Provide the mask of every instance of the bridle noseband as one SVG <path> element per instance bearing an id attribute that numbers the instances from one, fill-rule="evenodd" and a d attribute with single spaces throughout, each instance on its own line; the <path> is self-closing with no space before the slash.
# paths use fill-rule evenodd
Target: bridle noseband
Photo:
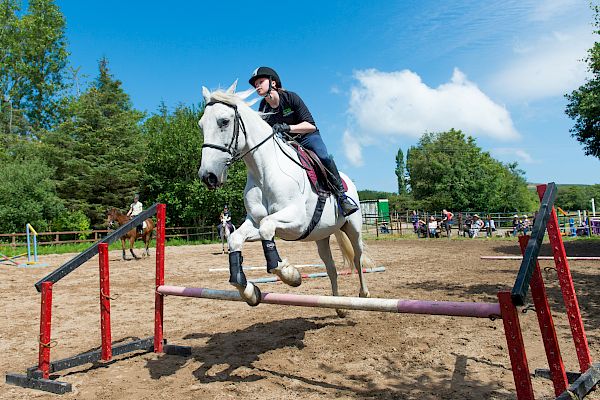
<path id="1" fill-rule="evenodd" d="M 238 111 L 237 105 L 233 105 L 222 101 L 214 100 L 207 103 L 205 107 L 208 107 L 217 104 L 223 104 L 233 109 L 235 114 L 234 117 L 234 128 L 232 139 L 227 147 L 221 145 L 209 143 L 204 143 L 201 148 L 211 148 L 216 149 L 231 155 L 231 158 L 225 163 L 227 167 L 240 160 L 249 153 L 259 147 L 273 137 L 274 133 L 270 134 L 263 140 L 255 146 L 248 150 L 242 153 L 237 151 L 240 128 L 247 140 L 247 132 L 243 121 Z"/>

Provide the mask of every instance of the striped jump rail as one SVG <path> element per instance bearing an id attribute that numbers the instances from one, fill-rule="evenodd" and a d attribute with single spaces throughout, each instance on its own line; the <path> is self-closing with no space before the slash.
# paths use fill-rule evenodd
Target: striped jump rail
<path id="1" fill-rule="evenodd" d="M 499 303 L 458 302 L 392 299 L 386 299 L 351 297 L 306 295 L 271 293 L 262 293 L 262 303 L 295 306 L 370 311 L 397 313 L 419 314 L 487 318 L 501 318 L 501 311 Z M 244 302 L 238 291 L 232 291 L 204 288 L 195 288 L 165 285 L 157 286 L 157 293 L 164 295 L 201 298 L 217 300 L 236 301 Z"/>
<path id="2" fill-rule="evenodd" d="M 250 279 L 249 281 L 253 283 L 274 283 L 281 282 L 281 279 L 277 276 L 269 276 L 271 277 L 266 277 Z M 326 272 L 315 272 L 317 273 L 301 274 L 302 279 L 307 279 L 327 277 L 328 276 Z M 368 268 L 362 269 L 363 273 L 370 273 L 385 272 L 385 267 L 376 267 L 374 268 Z M 337 273 L 338 276 L 345 276 L 354 274 L 358 273 L 354 270 L 344 270 Z"/>

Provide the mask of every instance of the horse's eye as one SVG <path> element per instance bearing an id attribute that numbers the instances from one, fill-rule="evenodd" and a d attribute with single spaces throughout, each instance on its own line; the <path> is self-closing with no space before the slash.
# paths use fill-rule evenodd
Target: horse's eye
<path id="1" fill-rule="evenodd" d="M 217 120 L 217 125 L 218 123 L 219 128 L 223 128 L 227 127 L 229 123 L 229 119 L 223 118 L 221 118 Z"/>

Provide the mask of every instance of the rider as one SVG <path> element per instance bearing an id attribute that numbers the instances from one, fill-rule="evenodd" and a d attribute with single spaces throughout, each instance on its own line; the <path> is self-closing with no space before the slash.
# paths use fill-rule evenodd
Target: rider
<path id="1" fill-rule="evenodd" d="M 231 217 L 230 213 L 228 209 L 228 205 L 226 203 L 221 214 L 220 221 L 224 221 L 226 222 L 230 232 L 234 230 L 233 224 L 231 222 Z M 221 234 L 222 222 L 218 225 L 217 229 L 219 233 L 220 236 Z"/>
<path id="2" fill-rule="evenodd" d="M 130 206 L 130 208 L 126 215 L 129 216 L 131 220 L 132 219 L 143 211 L 143 206 L 141 202 L 139 200 L 139 195 L 135 194 L 133 203 Z M 139 234 L 143 234 L 143 223 L 137 225 L 137 230 Z"/>
<path id="3" fill-rule="evenodd" d="M 263 97 L 259 106 L 259 112 L 267 113 L 264 117 L 267 123 L 272 126 L 274 132 L 293 137 L 301 146 L 314 152 L 328 171 L 334 188 L 334 194 L 338 200 L 339 205 L 344 216 L 348 216 L 359 209 L 356 203 L 345 194 L 342 181 L 333 158 L 328 152 L 318 129 L 310 112 L 302 100 L 296 93 L 283 89 L 279 75 L 271 68 L 263 66 L 256 69 L 249 80 L 250 85 L 256 88 L 258 94 Z"/>

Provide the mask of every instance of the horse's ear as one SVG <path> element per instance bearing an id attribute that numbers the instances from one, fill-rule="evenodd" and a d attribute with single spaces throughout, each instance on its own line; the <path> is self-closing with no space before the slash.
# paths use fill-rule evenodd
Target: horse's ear
<path id="1" fill-rule="evenodd" d="M 242 91 L 237 93 L 237 95 L 240 99 L 244 100 L 246 99 L 256 91 L 256 89 L 254 88 L 250 88 L 250 89 Z"/>
<path id="2" fill-rule="evenodd" d="M 236 90 L 238 80 L 236 79 L 233 83 L 226 91 L 226 93 L 231 94 L 235 93 L 235 88 Z"/>
<path id="3" fill-rule="evenodd" d="M 209 90 L 204 86 L 202 86 L 202 92 L 205 102 L 206 103 L 210 102 L 210 99 L 211 95 Z"/>

